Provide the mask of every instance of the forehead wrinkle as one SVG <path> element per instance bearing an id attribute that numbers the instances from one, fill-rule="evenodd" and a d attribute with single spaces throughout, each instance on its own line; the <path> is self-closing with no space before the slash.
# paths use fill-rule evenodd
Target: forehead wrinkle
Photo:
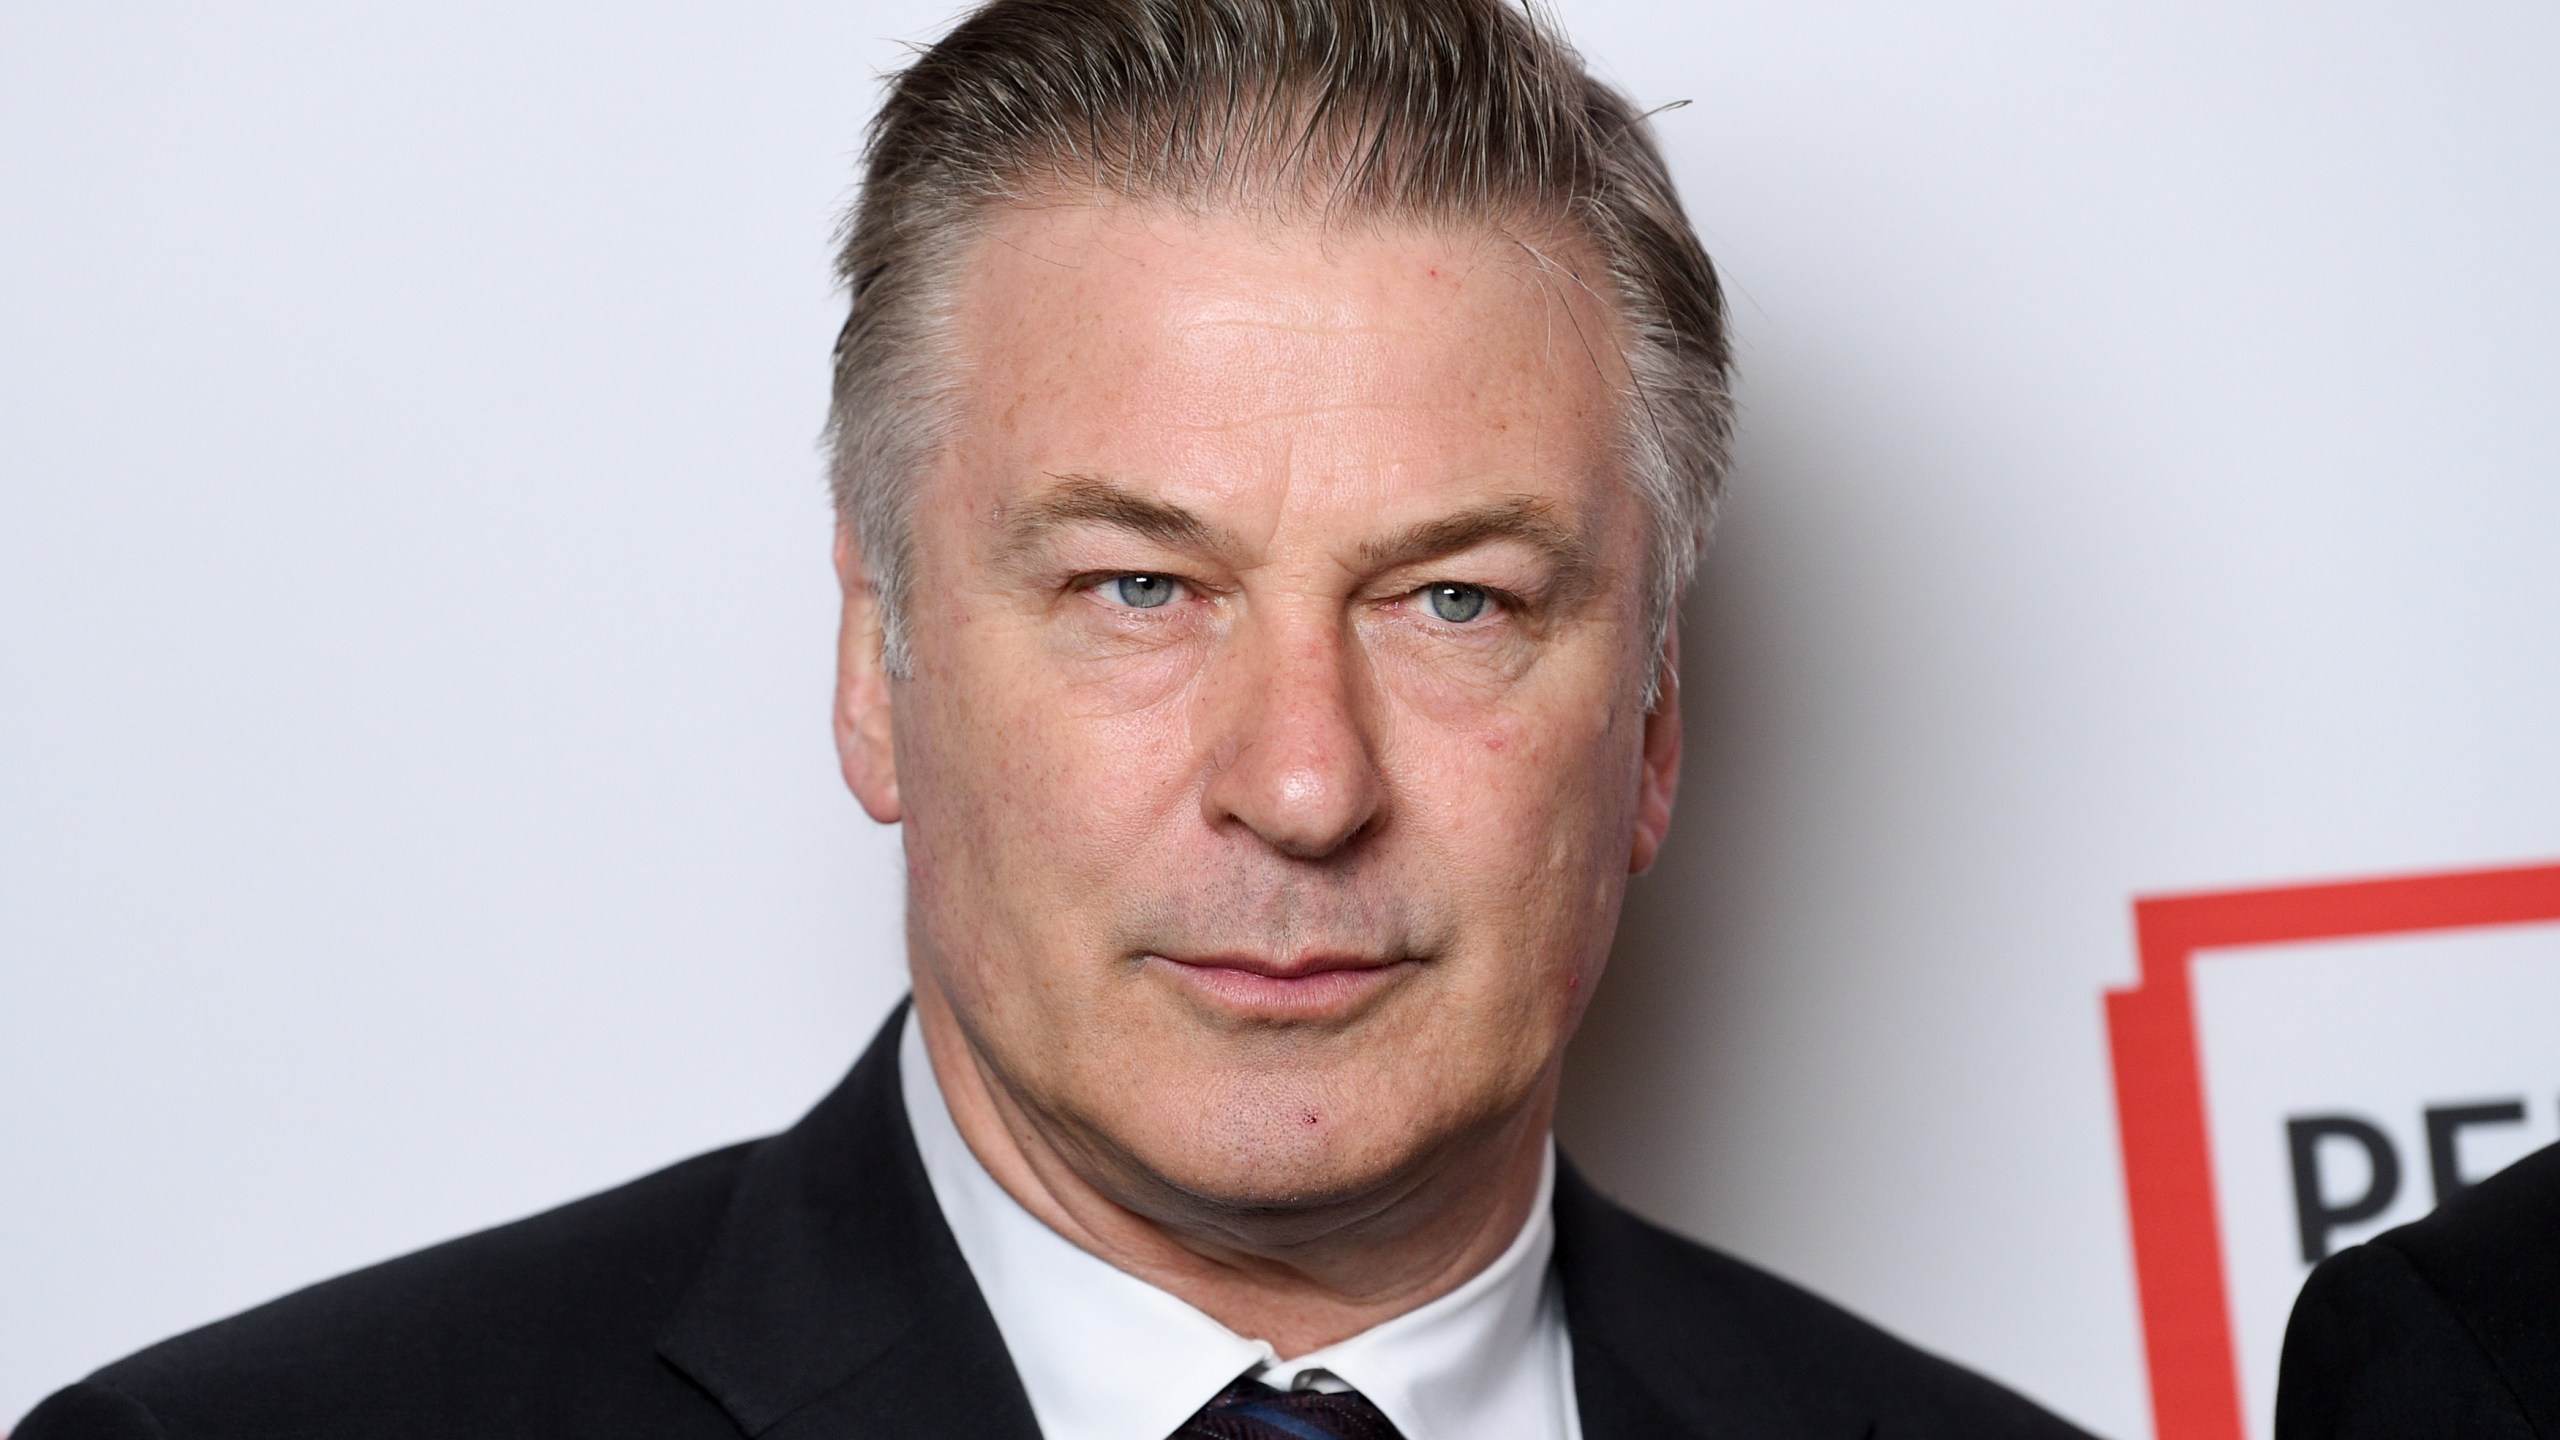
<path id="1" fill-rule="evenodd" d="M 1196 420 L 1180 422 L 1183 430 L 1203 434 L 1220 434 L 1246 430 L 1271 424 L 1334 415 L 1372 412 L 1406 414 L 1424 411 L 1462 411 L 1465 407 L 1455 402 L 1419 402 L 1343 400 L 1311 403 L 1217 420 Z"/>
<path id="2" fill-rule="evenodd" d="M 1606 306 L 1586 290 L 1575 291 L 1547 272 L 1524 277 L 1537 296 L 1534 315 L 1517 315 L 1509 322 L 1527 343 L 1526 352 L 1505 366 L 1482 354 L 1437 357 L 1440 363 L 1423 373 L 1398 364 L 1394 345 L 1439 331 L 1438 316 L 1417 316 L 1400 322 L 1355 324 L 1231 315 L 1184 317 L 1158 363 L 1224 370 L 1234 363 L 1227 347 L 1254 336 L 1343 348 L 1302 352 L 1292 343 L 1292 359 L 1275 372 L 1264 358 L 1260 387 L 1274 396 L 1340 388 L 1373 392 L 1382 381 L 1405 393 L 1384 401 L 1345 395 L 1267 412 L 1256 419 L 1280 419 L 1363 410 L 1457 411 L 1483 402 L 1488 394 L 1509 395 L 1522 386 L 1548 387 L 1563 370 L 1578 370 L 1599 380 L 1605 402 L 1624 403 L 1627 368 L 1623 342 L 1604 307 L 1595 315 L 1584 315 L 1585 304 Z M 1232 428 L 1213 422 L 1197 429 Z"/>
<path id="3" fill-rule="evenodd" d="M 1185 321 L 1185 329 L 1196 332 L 1226 330 L 1239 330 L 1330 338 L 1375 336 L 1400 337 L 1432 328 L 1427 324 L 1418 322 L 1409 324 L 1348 324 L 1322 320 L 1298 321 L 1230 314 L 1210 314 L 1191 317 Z"/>

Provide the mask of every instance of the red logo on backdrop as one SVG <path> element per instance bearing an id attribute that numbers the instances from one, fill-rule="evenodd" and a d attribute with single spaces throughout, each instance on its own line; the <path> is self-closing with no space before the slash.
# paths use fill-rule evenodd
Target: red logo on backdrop
<path id="1" fill-rule="evenodd" d="M 2143 899 L 2134 904 L 2140 959 L 2140 983 L 2106 998 L 2140 1304 L 2158 1440 L 2241 1440 L 2253 1429 L 2245 1422 L 2226 1237 L 2216 1188 L 2215 1155 L 2197 1000 L 2197 961 L 2201 952 L 2302 942 L 2402 936 L 2560 921 L 2560 865 Z"/>

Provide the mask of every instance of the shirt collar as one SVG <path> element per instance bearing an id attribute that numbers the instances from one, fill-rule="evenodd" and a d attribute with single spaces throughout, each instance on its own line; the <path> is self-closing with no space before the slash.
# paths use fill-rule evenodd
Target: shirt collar
<path id="1" fill-rule="evenodd" d="M 1267 1342 L 1240 1336 L 1189 1304 L 1075 1246 L 1023 1208 L 979 1162 L 955 1127 L 911 1013 L 900 1041 L 899 1064 L 908 1118 L 936 1201 L 997 1323 L 1046 1440 L 1161 1440 L 1235 1378 L 1249 1374 L 1277 1387 L 1354 1388 L 1376 1405 L 1408 1440 L 1452 1440 L 1459 1436 L 1548 1440 L 1577 1433 L 1560 1296 L 1548 1272 L 1554 1237 L 1551 1202 L 1556 1161 L 1549 1144 L 1535 1203 L 1519 1235 L 1492 1264 L 1446 1295 L 1343 1341 L 1285 1362 Z"/>

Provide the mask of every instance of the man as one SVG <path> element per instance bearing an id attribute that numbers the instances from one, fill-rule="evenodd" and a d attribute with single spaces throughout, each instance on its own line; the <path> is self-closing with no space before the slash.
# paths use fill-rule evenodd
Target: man
<path id="1" fill-rule="evenodd" d="M 2560 1145 L 2537 1152 L 2450 1200 L 2429 1216 L 2331 1256 L 2315 1270 L 2296 1302 L 2282 1352 L 2276 1423 L 2277 1440 L 2380 1440 L 2419 1436 L 2456 1440 L 2539 1440 L 2560 1436 L 2560 1236 Z"/>
<path id="2" fill-rule="evenodd" d="M 1501 0 L 994 0 L 900 76 L 877 124 L 842 266 L 851 293 L 832 426 L 844 607 L 837 731 L 847 781 L 872 817 L 904 826 L 914 996 L 837 1091 L 787 1135 L 704 1157 L 578 1205 L 323 1286 L 128 1359 L 47 1402 L 21 1437 L 283 1435 L 1302 1437 L 2061 1436 L 2076 1433 L 2027 1403 L 1754 1270 L 1649 1227 L 1598 1196 L 1555 1155 L 1548 1133 L 1562 1054 L 1604 965 L 1626 883 L 1662 843 L 1681 760 L 1673 618 L 1712 511 L 1728 416 L 1720 295 L 1639 118 L 1548 32 Z"/>

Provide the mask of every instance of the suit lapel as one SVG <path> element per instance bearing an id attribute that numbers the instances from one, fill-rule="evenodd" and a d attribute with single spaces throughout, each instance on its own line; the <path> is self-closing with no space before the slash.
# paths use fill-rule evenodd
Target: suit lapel
<path id="1" fill-rule="evenodd" d="M 975 1440 L 1037 1440 L 1037 1427 L 996 1325 L 939 1211 L 907 1125 L 896 1060 L 903 1004 L 843 1082 L 793 1129 L 763 1143 L 748 1163 L 707 1261 L 659 1340 L 659 1353 L 713 1396 L 747 1435 L 775 1440 L 965 1437 Z"/>
<path id="2" fill-rule="evenodd" d="M 1808 1394 L 1759 1337 L 1748 1298 L 1719 1285 L 1695 1248 L 1655 1229 L 1598 1194 L 1569 1163 L 1560 1162 L 1554 1203 L 1557 1232 L 1555 1263 L 1562 1287 L 1573 1354 L 1577 1403 L 1585 1440 L 1859 1440 L 1871 1431 L 1867 1416 L 1844 1412 L 1826 1397 Z"/>
<path id="3" fill-rule="evenodd" d="M 1674 1412 L 1658 1393 L 1654 1383 L 1626 1365 L 1615 1351 L 1587 1341 L 1575 1326 L 1573 1353 L 1575 1396 L 1583 1440 L 1686 1440 L 1690 1437 L 1722 1437 L 1727 1431 L 1694 1423 L 1694 1418 Z"/>

